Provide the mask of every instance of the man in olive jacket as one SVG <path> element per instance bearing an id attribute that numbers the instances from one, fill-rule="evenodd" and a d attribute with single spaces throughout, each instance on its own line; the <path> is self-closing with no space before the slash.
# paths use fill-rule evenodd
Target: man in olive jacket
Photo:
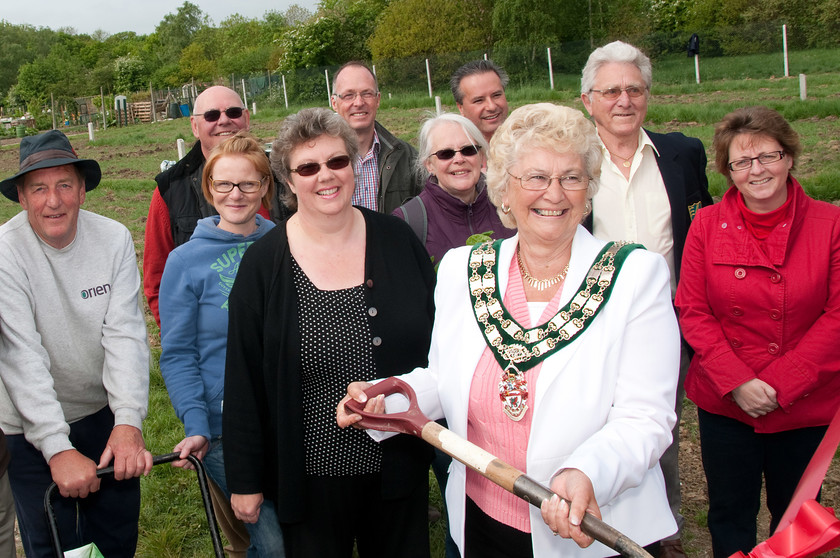
<path id="1" fill-rule="evenodd" d="M 397 138 L 375 120 L 381 97 L 375 75 L 364 63 L 353 61 L 342 66 L 334 76 L 332 85 L 333 91 L 331 99 L 332 108 L 349 123 L 357 135 L 359 146 L 359 156 L 354 165 L 356 188 L 351 203 L 389 215 L 407 200 L 417 195 L 423 188 L 423 182 L 414 170 L 417 156 L 416 150 L 407 143 Z"/>

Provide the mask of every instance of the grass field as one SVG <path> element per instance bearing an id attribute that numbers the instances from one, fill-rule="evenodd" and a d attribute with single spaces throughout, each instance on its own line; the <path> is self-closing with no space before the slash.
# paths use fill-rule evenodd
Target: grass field
<path id="1" fill-rule="evenodd" d="M 658 132 L 677 131 L 700 138 L 709 150 L 715 122 L 733 108 L 760 103 L 782 111 L 800 134 L 805 150 L 794 173 L 812 197 L 828 200 L 840 200 L 840 81 L 838 51 L 816 51 L 813 57 L 792 54 L 792 67 L 808 68 L 808 100 L 799 100 L 799 79 L 771 77 L 782 73 L 780 57 L 746 57 L 733 62 L 704 61 L 702 68 L 708 77 L 700 85 L 694 83 L 693 61 L 685 58 L 666 61 L 653 69 L 655 82 L 646 127 Z M 161 159 L 176 159 L 176 139 L 181 138 L 193 143 L 187 118 L 163 122 L 97 131 L 95 141 L 89 143 L 86 132 L 70 136 L 80 157 L 98 159 L 103 169 L 103 183 L 87 197 L 85 208 L 118 220 L 128 227 L 135 241 L 138 263 L 142 266 L 143 236 L 147 211 Z M 193 474 L 161 465 L 143 483 L 143 503 L 139 557 L 201 557 L 213 555 Z M 158 332 L 153 320 L 148 320 L 149 338 L 155 360 L 151 375 L 150 410 L 144 427 L 147 444 L 154 453 L 166 453 L 183 437 L 183 430 L 172 409 L 156 362 L 160 352 Z M 425 95 L 384 98 L 378 120 L 398 136 L 414 144 L 421 123 L 434 108 L 434 102 Z M 508 91 L 512 107 L 539 101 L 549 101 L 583 109 L 579 96 L 579 82 L 575 76 L 558 76 L 555 91 L 533 87 Z M 691 556 L 706 556 L 709 551 L 703 535 L 705 527 L 702 506 L 695 502 L 689 521 L 688 551 Z M 253 133 L 270 142 L 280 120 L 291 111 L 261 108 L 252 120 Z M 18 147 L 14 143 L 0 147 L 0 177 L 12 176 L 18 169 Z M 779 66 L 763 79 L 739 79 L 739 68 L 758 65 Z M 720 195 L 726 186 L 723 179 L 712 171 L 713 154 L 709 151 L 708 173 L 713 194 Z M 433 525 L 433 556 L 443 556 L 443 528 L 440 523 Z M 19 207 L 4 199 L 0 203 L 0 223 L 19 212 Z M 683 491 L 694 500 L 701 501 L 704 488 L 694 484 Z M 688 416 L 684 436 L 696 447 L 696 432 Z M 445 104 L 451 95 L 441 93 Z M 700 467 L 693 455 L 693 467 Z M 443 108 L 456 111 L 453 104 Z"/>

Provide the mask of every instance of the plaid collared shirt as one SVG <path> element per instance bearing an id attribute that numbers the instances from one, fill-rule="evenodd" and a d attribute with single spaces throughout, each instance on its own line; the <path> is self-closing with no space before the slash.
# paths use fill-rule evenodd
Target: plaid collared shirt
<path id="1" fill-rule="evenodd" d="M 360 155 L 354 165 L 355 177 L 355 190 L 351 202 L 352 204 L 365 207 L 374 211 L 378 211 L 379 172 L 378 165 L 378 156 L 380 149 L 380 144 L 377 133 L 374 130 L 374 139 L 370 150 L 363 156 Z"/>

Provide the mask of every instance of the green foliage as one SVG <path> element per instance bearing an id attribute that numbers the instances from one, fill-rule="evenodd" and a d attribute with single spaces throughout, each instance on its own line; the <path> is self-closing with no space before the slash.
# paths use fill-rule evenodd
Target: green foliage
<path id="1" fill-rule="evenodd" d="M 460 0 L 400 0 L 391 3 L 383 12 L 369 43 L 372 56 L 377 61 L 388 58 L 402 58 L 420 55 L 439 54 L 486 49 L 492 45 L 491 25 L 492 11 L 486 1 Z"/>
<path id="2" fill-rule="evenodd" d="M 128 55 L 116 59 L 114 66 L 114 83 L 115 91 L 119 94 L 126 94 L 140 90 L 147 86 L 146 80 L 147 72 L 144 62 L 137 56 Z"/>
<path id="3" fill-rule="evenodd" d="M 0 93 L 5 93 L 17 80 L 17 75 L 20 67 L 40 57 L 46 56 L 49 52 L 55 36 L 53 32 L 48 29 L 42 28 L 37 29 L 29 25 L 14 25 L 2 20 L 0 20 L 0 60 Z"/>
<path id="4" fill-rule="evenodd" d="M 273 48 L 271 42 L 265 43 L 265 38 L 272 35 L 277 31 L 270 29 L 264 29 L 268 26 L 255 19 L 248 19 L 238 14 L 234 14 L 222 22 L 218 32 L 217 43 L 219 52 L 218 61 L 218 69 L 221 74 L 262 72 L 270 68 L 270 61 Z"/>
<path id="5" fill-rule="evenodd" d="M 582 32 L 580 28 L 587 19 L 583 10 L 587 6 L 581 2 L 544 2 L 540 0 L 496 0 L 493 10 L 492 29 L 498 45 L 531 45 L 544 46 L 580 37 Z"/>
<path id="6" fill-rule="evenodd" d="M 178 9 L 175 14 L 167 14 L 156 28 L 154 35 L 156 35 L 156 54 L 161 60 L 168 61 L 176 60 L 181 56 L 181 51 L 189 45 L 197 33 L 204 27 L 209 26 L 209 17 L 196 5 L 186 0 Z"/>
<path id="7" fill-rule="evenodd" d="M 376 19 L 385 7 L 387 0 L 323 0 L 318 15 L 290 29 L 280 42 L 280 55 L 278 63 L 281 70 L 339 65 L 349 60 L 367 60 L 371 58 L 366 42 L 374 30 Z"/>
<path id="8" fill-rule="evenodd" d="M 187 82 L 193 79 L 208 81 L 213 79 L 217 75 L 216 66 L 213 61 L 208 55 L 206 46 L 195 41 L 182 50 L 178 65 L 180 82 Z"/>

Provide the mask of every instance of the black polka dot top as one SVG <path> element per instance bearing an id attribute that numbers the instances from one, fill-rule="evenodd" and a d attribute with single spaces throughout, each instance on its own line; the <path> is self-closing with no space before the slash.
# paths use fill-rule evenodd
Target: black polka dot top
<path id="1" fill-rule="evenodd" d="M 301 349 L 305 458 L 306 474 L 320 476 L 343 476 L 379 473 L 381 461 L 381 449 L 363 430 L 350 427 L 342 429 L 337 426 L 335 416 L 336 405 L 346 393 L 346 386 L 353 381 L 365 381 L 375 378 L 375 364 L 372 351 L 372 335 L 367 320 L 363 285 L 345 289 L 325 291 L 317 288 L 292 258 L 294 279 L 298 297 Z"/>

